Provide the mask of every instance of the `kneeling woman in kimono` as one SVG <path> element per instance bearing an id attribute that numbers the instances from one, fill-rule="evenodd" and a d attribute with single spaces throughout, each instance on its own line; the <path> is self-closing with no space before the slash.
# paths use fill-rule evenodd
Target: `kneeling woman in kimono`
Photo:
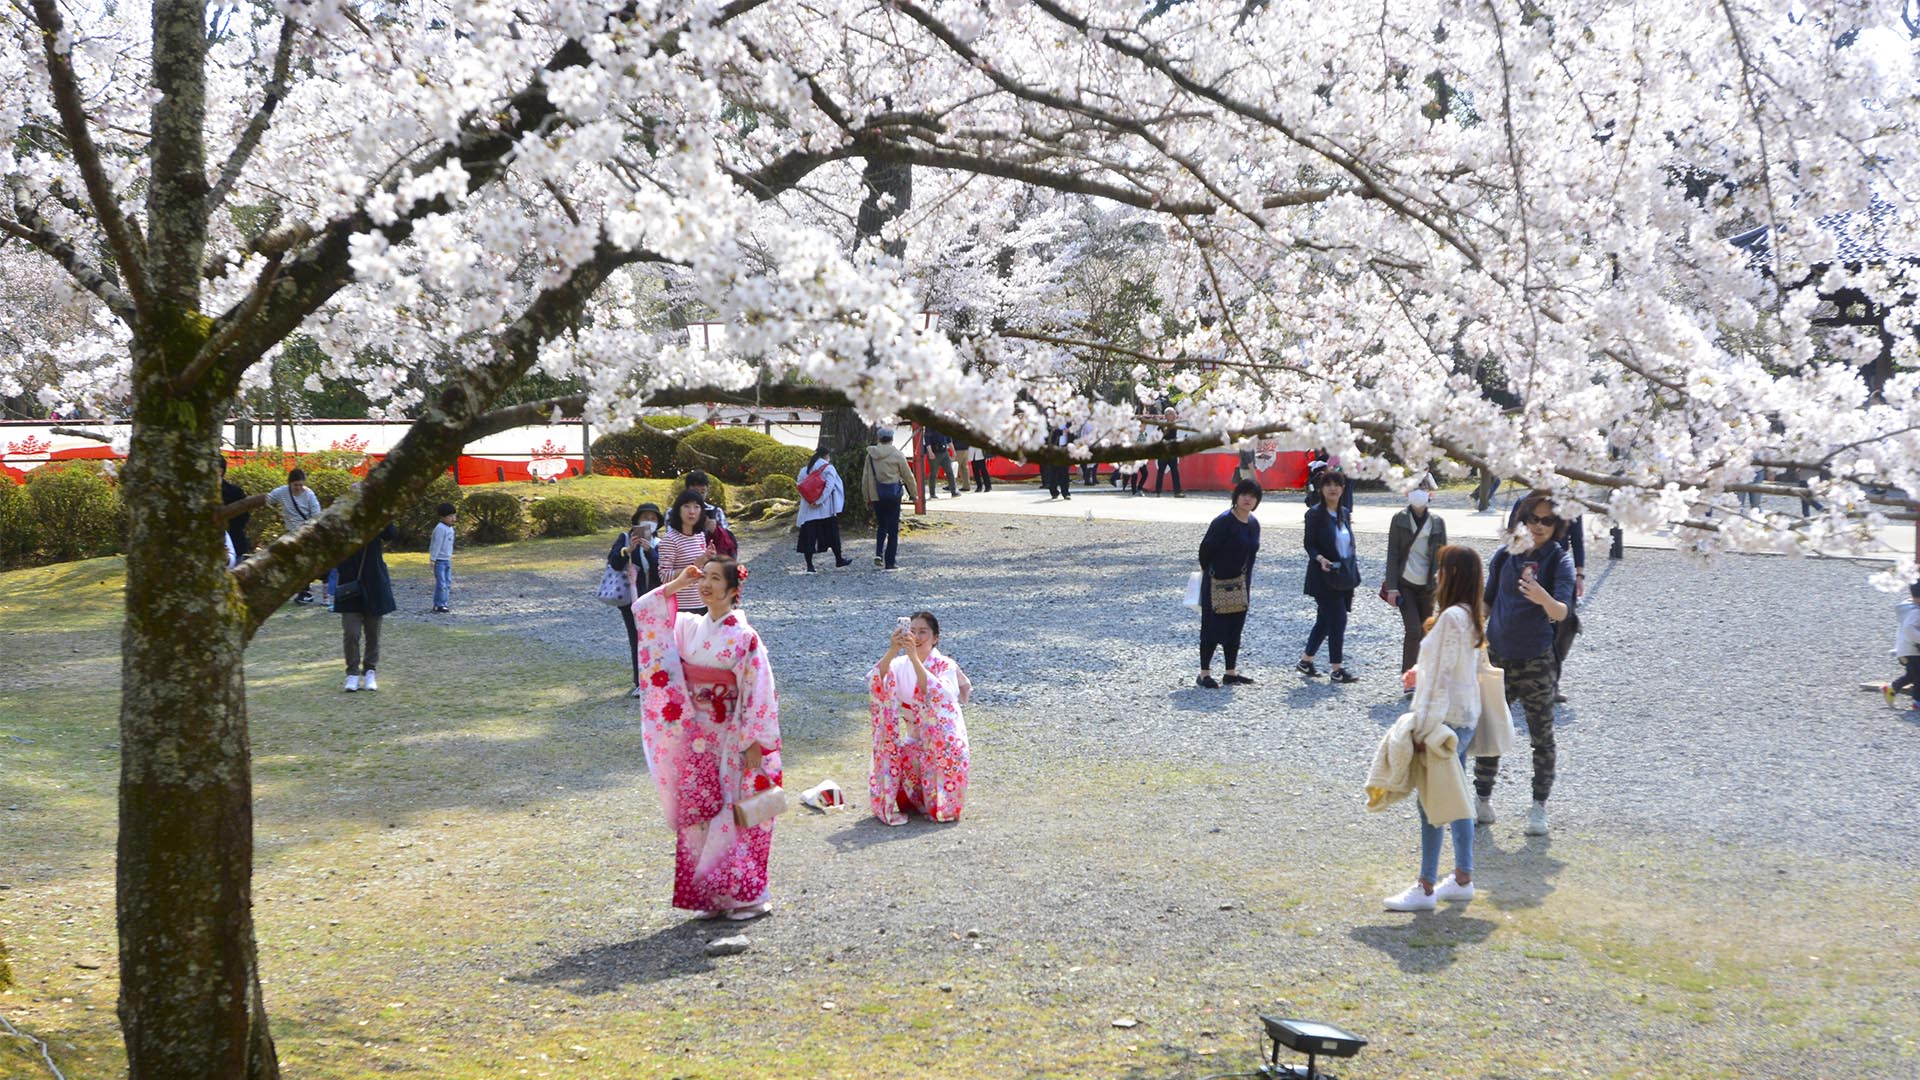
<path id="1" fill-rule="evenodd" d="M 956 662 L 938 650 L 939 624 L 933 613 L 922 611 L 912 616 L 906 628 L 895 628 L 885 654 L 868 673 L 873 739 L 870 791 L 872 812 L 888 825 L 905 825 L 907 808 L 916 809 L 938 822 L 958 821 L 963 807 L 970 767 L 968 737 L 961 707 L 969 700 L 972 686 Z"/>
<path id="2" fill-rule="evenodd" d="M 732 560 L 715 556 L 639 598 L 632 606 L 638 630 L 637 661 L 646 692 L 642 730 L 647 763 L 660 792 L 666 820 L 677 836 L 674 906 L 712 918 L 749 919 L 768 912 L 768 869 L 773 821 L 743 829 L 735 820 L 733 806 L 781 782 L 777 695 L 764 643 L 736 607 L 747 571 Z M 678 613 L 678 591 L 697 586 L 706 614 Z"/>

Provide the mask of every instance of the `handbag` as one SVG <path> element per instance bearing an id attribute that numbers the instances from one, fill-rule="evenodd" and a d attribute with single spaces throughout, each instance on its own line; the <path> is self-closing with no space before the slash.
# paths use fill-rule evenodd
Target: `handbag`
<path id="1" fill-rule="evenodd" d="M 798 493 L 809 503 L 816 503 L 820 501 L 827 488 L 826 467 L 823 463 L 821 467 L 805 475 L 797 484 Z"/>
<path id="2" fill-rule="evenodd" d="M 1227 615 L 1245 613 L 1248 609 L 1248 586 L 1245 572 L 1231 577 L 1210 579 L 1209 605 L 1214 613 Z"/>
<path id="3" fill-rule="evenodd" d="M 596 596 L 605 605 L 617 607 L 628 607 L 635 601 L 633 590 L 625 572 L 615 569 L 609 565 L 604 568 L 603 575 Z"/>
<path id="4" fill-rule="evenodd" d="M 1480 701 L 1480 716 L 1467 751 L 1474 757 L 1502 757 L 1511 749 L 1513 742 L 1512 718 L 1505 694 L 1504 671 L 1491 663 L 1487 649 L 1483 646 L 1478 649 L 1477 679 Z"/>
<path id="5" fill-rule="evenodd" d="M 334 590 L 334 595 L 336 603 L 341 600 L 358 600 L 363 596 L 364 591 L 359 579 L 364 573 L 366 559 L 369 549 L 363 548 L 359 565 L 356 571 L 356 578 L 351 581 L 341 581 L 336 583 Z"/>
<path id="6" fill-rule="evenodd" d="M 905 487 L 903 483 L 897 482 L 882 483 L 878 481 L 877 472 L 877 466 L 873 457 L 869 454 L 868 461 L 869 469 L 874 478 L 876 495 L 874 501 L 889 501 L 898 502 L 903 500 Z"/>
<path id="7" fill-rule="evenodd" d="M 789 808 L 788 798 L 782 787 L 775 785 L 733 805 L 735 824 L 742 829 L 751 829 L 772 820 Z"/>

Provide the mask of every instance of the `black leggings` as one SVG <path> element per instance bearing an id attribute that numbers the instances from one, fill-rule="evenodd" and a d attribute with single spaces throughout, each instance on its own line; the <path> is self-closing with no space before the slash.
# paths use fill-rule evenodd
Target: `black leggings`
<path id="1" fill-rule="evenodd" d="M 1892 681 L 1891 688 L 1896 693 L 1904 692 L 1920 702 L 1920 656 L 1901 657 L 1906 673 Z"/>
<path id="2" fill-rule="evenodd" d="M 1156 495 L 1161 493 L 1167 479 L 1171 476 L 1174 493 L 1179 495 L 1182 491 L 1178 460 L 1164 461 L 1158 462 L 1159 470 L 1155 480 L 1154 489 Z"/>
<path id="3" fill-rule="evenodd" d="M 633 679 L 633 685 L 637 687 L 640 683 L 639 669 L 637 655 L 638 634 L 636 621 L 630 607 L 623 606 L 618 609 L 625 626 L 628 643 L 627 655 L 632 665 Z"/>
<path id="4" fill-rule="evenodd" d="M 1201 616 L 1201 641 L 1200 645 L 1201 669 L 1210 669 L 1216 645 L 1223 650 L 1226 670 L 1237 670 L 1237 660 L 1247 613 L 1221 614 L 1203 609 Z"/>
<path id="5" fill-rule="evenodd" d="M 1346 595 L 1331 596 L 1316 596 L 1317 617 L 1310 634 L 1304 653 L 1309 659 L 1317 652 L 1323 639 L 1328 643 L 1328 654 L 1330 662 L 1335 665 L 1342 665 L 1344 640 L 1349 614 L 1348 605 L 1350 597 Z"/>
<path id="6" fill-rule="evenodd" d="M 990 490 L 991 484 L 991 478 L 987 469 L 987 461 L 984 457 L 969 462 L 972 477 L 976 491 L 982 492 Z"/>

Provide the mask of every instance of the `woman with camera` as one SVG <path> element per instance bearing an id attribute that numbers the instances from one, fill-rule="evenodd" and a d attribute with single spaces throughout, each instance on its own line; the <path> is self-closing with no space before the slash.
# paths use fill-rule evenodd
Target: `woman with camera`
<path id="1" fill-rule="evenodd" d="M 888 825 L 905 825 L 909 807 L 940 823 L 958 821 L 963 808 L 970 769 L 970 751 L 962 707 L 970 700 L 971 684 L 958 664 L 939 650 L 940 630 L 938 619 L 929 611 L 898 620 L 885 653 L 867 674 L 873 737 L 870 802 L 874 815 Z"/>
<path id="2" fill-rule="evenodd" d="M 658 532 L 663 517 L 656 503 L 645 503 L 638 506 L 630 520 L 630 528 L 616 537 L 607 557 L 606 566 L 625 577 L 627 582 L 626 596 L 635 598 L 661 585 L 658 550 Z M 630 602 L 617 606 L 627 633 L 629 659 L 633 662 L 631 697 L 643 697 L 637 660 L 638 633 Z"/>
<path id="3" fill-rule="evenodd" d="M 636 655 L 646 696 L 641 727 L 647 764 L 660 793 L 665 818 L 677 840 L 673 905 L 711 918 L 750 919 L 768 912 L 768 867 L 774 816 L 783 805 L 777 693 L 764 643 L 737 607 L 747 570 L 729 558 L 707 557 L 703 568 L 690 565 L 632 605 L 641 636 Z M 696 592 L 704 608 L 700 615 L 680 610 L 678 596 L 687 589 Z"/>

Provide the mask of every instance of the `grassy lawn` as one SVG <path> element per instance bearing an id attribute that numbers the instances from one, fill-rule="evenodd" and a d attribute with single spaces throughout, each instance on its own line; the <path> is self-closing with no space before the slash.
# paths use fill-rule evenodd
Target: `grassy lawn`
<path id="1" fill-rule="evenodd" d="M 976 789 L 963 827 L 886 830 L 854 814 L 786 819 L 774 852 L 781 913 L 750 928 L 755 950 L 736 960 L 706 960 L 701 944 L 714 931 L 667 908 L 671 853 L 640 753 L 637 716 L 606 669 L 504 635 L 403 620 L 390 627 L 379 694 L 340 694 L 337 621 L 313 609 L 274 616 L 247 656 L 258 791 L 256 905 L 269 1010 L 288 1075 L 307 1077 L 858 1077 L 907 1075 L 1184 1078 L 1251 1067 L 1256 1008 L 1344 1021 L 1375 1042 L 1342 1076 L 1913 1076 L 1920 1067 L 1920 933 L 1911 873 L 1812 860 L 1774 867 L 1739 849 L 1568 834 L 1524 843 L 1510 827 L 1490 840 L 1506 879 L 1469 909 L 1413 919 L 1379 913 L 1376 898 L 1403 885 L 1412 824 L 1361 819 L 1337 836 L 1305 835 L 1286 824 L 1285 800 L 1353 800 L 1302 772 L 1237 782 L 1216 766 L 1123 760 L 1092 769 L 992 752 L 1001 730 L 990 712 L 976 719 Z M 98 560 L 0 575 L 0 852 L 0 927 L 19 985 L 0 995 L 0 1014 L 49 1041 L 69 1078 L 121 1077 L 112 887 L 120 564 Z M 862 701 L 850 694 L 795 695 L 782 702 L 792 777 L 837 776 L 858 801 L 867 732 Z M 461 574 L 575 567 L 603 541 L 593 537 L 461 550 Z M 0 1039 L 4 1076 L 39 1076 L 30 1060 Z M 419 556 L 401 556 L 396 573 L 424 574 Z"/>

